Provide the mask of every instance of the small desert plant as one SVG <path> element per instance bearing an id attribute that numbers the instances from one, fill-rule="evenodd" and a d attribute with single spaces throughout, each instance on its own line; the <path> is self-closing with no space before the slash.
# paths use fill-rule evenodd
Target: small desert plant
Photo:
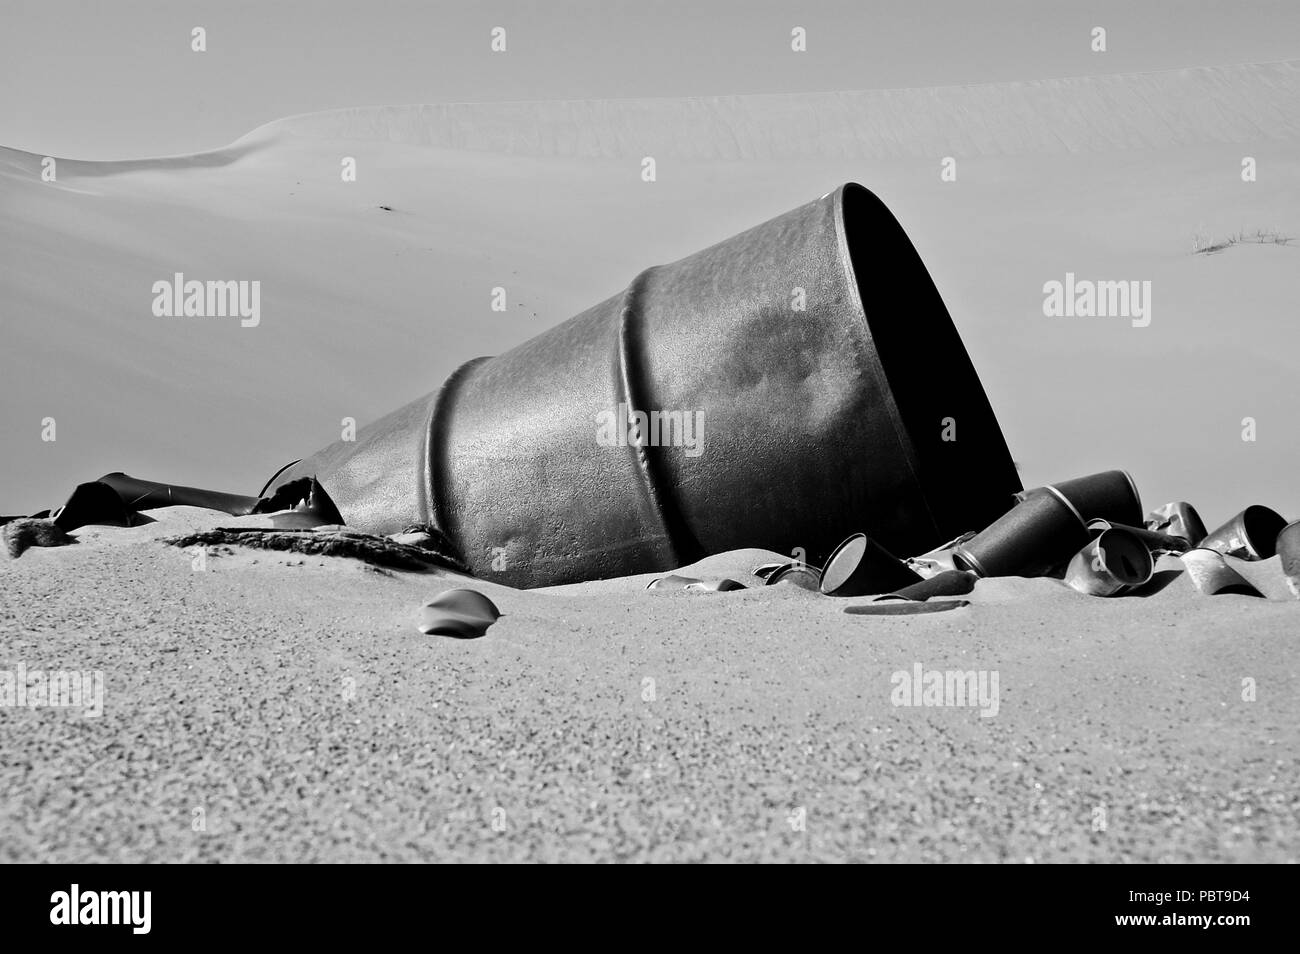
<path id="1" fill-rule="evenodd" d="M 1273 244 L 1285 246 L 1289 244 L 1292 238 L 1283 234 L 1277 229 L 1257 229 L 1252 232 L 1240 230 L 1221 239 L 1213 239 L 1205 229 L 1198 229 L 1193 238 L 1192 254 L 1213 254 L 1235 245 L 1244 244 Z"/>

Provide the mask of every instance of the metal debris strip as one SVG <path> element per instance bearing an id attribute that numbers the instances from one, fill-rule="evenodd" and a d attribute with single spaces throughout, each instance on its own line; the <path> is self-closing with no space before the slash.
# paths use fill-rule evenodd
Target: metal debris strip
<path id="1" fill-rule="evenodd" d="M 1264 595 L 1228 564 L 1223 554 L 1210 548 L 1198 547 L 1183 553 L 1181 558 L 1190 579 L 1197 590 L 1204 595 L 1233 594 L 1260 597 Z"/>
<path id="2" fill-rule="evenodd" d="M 853 615 L 890 616 L 904 616 L 923 615 L 959 609 L 970 605 L 968 600 L 937 600 L 925 602 L 876 602 L 846 606 L 844 612 Z"/>
<path id="3" fill-rule="evenodd" d="M 787 583 L 812 592 L 818 592 L 821 584 L 822 574 L 821 569 L 798 562 L 792 562 L 781 565 L 765 577 L 765 585 L 776 585 Z"/>
<path id="4" fill-rule="evenodd" d="M 1277 537 L 1276 545 L 1282 570 L 1292 594 L 1300 599 L 1300 522 L 1293 522 L 1283 529 Z"/>
<path id="5" fill-rule="evenodd" d="M 1202 540 L 1206 537 L 1208 532 L 1200 515 L 1190 503 L 1183 501 L 1174 501 L 1157 508 L 1147 515 L 1145 525 L 1149 530 L 1194 542 Z"/>
<path id="6" fill-rule="evenodd" d="M 233 545 L 318 556 L 354 558 L 376 566 L 409 570 L 424 571 L 437 567 L 468 574 L 467 566 L 454 555 L 435 546 L 418 546 L 398 542 L 388 538 L 344 529 L 314 529 L 215 528 L 163 540 L 167 544 L 181 548 L 200 546 Z"/>
<path id="7" fill-rule="evenodd" d="M 1278 557 L 1289 594 L 1300 599 L 1300 522 L 1289 524 L 1277 512 L 1260 505 L 1249 506 L 1208 536 L 1200 517 L 1188 502 L 1174 501 L 1141 518 L 1140 496 L 1128 472 L 1112 470 L 1015 493 L 1009 510 L 978 533 L 968 532 L 924 554 L 900 561 L 863 532 L 848 536 L 820 569 L 800 563 L 767 563 L 753 569 L 752 575 L 770 585 L 795 572 L 806 578 L 804 586 L 832 596 L 874 596 L 877 603 L 918 603 L 970 593 L 981 576 L 1047 576 L 1089 596 L 1111 597 L 1137 593 L 1148 595 L 1157 570 L 1156 558 L 1168 555 L 1202 595 L 1235 594 L 1279 599 L 1242 576 L 1231 562 L 1250 563 Z M 917 612 L 922 610 L 875 610 L 856 605 L 847 611 L 862 615 Z M 650 585 L 665 585 L 683 578 L 668 576 Z"/>
<path id="8" fill-rule="evenodd" d="M 916 583 L 877 597 L 876 601 L 900 600 L 918 602 L 924 602 L 934 597 L 947 596 L 959 596 L 972 592 L 978 578 L 974 573 L 958 570 L 947 570 Z"/>

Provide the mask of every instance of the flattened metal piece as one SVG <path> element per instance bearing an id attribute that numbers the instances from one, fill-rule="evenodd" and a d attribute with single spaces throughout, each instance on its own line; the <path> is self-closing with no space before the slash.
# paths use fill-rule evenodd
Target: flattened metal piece
<path id="1" fill-rule="evenodd" d="M 418 627 L 419 631 L 427 635 L 439 635 L 462 639 L 472 639 L 482 637 L 490 626 L 502 615 L 493 602 L 481 593 L 468 589 L 451 589 L 440 594 L 422 607 Z"/>
<path id="2" fill-rule="evenodd" d="M 821 571 L 815 567 L 800 563 L 788 563 L 781 566 L 767 578 L 766 585 L 777 585 L 783 583 L 790 583 L 803 589 L 818 592 L 822 578 Z"/>
<path id="3" fill-rule="evenodd" d="M 1195 588 L 1204 595 L 1233 594 L 1262 597 L 1262 594 L 1235 570 L 1227 564 L 1223 554 L 1219 551 L 1207 548 L 1194 548 L 1181 555 L 1181 559 Z"/>
<path id="4" fill-rule="evenodd" d="M 1191 503 L 1175 500 L 1151 511 L 1145 519 L 1145 527 L 1151 531 L 1182 538 L 1194 544 L 1205 538 L 1207 532 L 1204 522 Z"/>
<path id="5" fill-rule="evenodd" d="M 979 577 L 973 572 L 958 570 L 948 570 L 891 593 L 876 597 L 877 601 L 894 600 L 903 600 L 924 602 L 934 597 L 964 595 L 972 591 Z"/>
<path id="6" fill-rule="evenodd" d="M 674 574 L 652 580 L 647 584 L 646 589 L 650 590 L 667 589 L 683 589 L 692 584 L 702 583 L 701 579 L 688 577 Z"/>
<path id="7" fill-rule="evenodd" d="M 970 605 L 967 600 L 937 600 L 925 602 L 876 602 L 846 607 L 844 612 L 855 615 L 886 616 L 909 616 L 935 613 L 958 609 Z"/>
<path id="8" fill-rule="evenodd" d="M 1288 525 L 1277 536 L 1276 546 L 1282 568 L 1289 589 L 1296 598 L 1300 598 L 1300 520 Z"/>
<path id="9" fill-rule="evenodd" d="M 743 584 L 729 578 L 724 578 L 716 581 L 700 581 L 686 584 L 685 589 L 710 592 L 728 592 L 747 589 Z"/>
<path id="10" fill-rule="evenodd" d="M 1266 506 L 1252 505 L 1241 511 L 1197 543 L 1198 547 L 1214 550 L 1226 555 L 1250 561 L 1256 561 L 1271 558 L 1277 551 L 1277 538 L 1288 522 L 1281 515 Z"/>

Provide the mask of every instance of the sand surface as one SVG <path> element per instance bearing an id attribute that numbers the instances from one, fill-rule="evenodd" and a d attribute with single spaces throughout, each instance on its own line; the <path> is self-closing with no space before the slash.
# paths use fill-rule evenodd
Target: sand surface
<path id="1" fill-rule="evenodd" d="M 844 614 L 849 603 L 782 586 L 726 594 L 644 590 L 648 576 L 527 592 L 439 573 L 378 572 L 352 560 L 213 549 L 199 572 L 190 553 L 156 542 L 173 532 L 229 523 L 230 517 L 179 507 L 141 529 L 83 528 L 78 546 L 31 551 L 0 566 L 4 655 L 35 668 L 102 669 L 106 688 L 102 717 L 51 708 L 1 710 L 0 858 L 29 861 L 260 861 L 463 860 L 1294 861 L 1300 848 L 1298 602 L 1198 596 L 1182 578 L 1150 598 L 1086 598 L 1051 580 L 983 580 L 963 610 L 892 620 Z M 998 713 L 983 719 L 976 708 L 893 706 L 891 674 L 923 668 L 998 671 Z M 417 609 L 439 591 L 467 584 L 490 596 L 505 615 L 478 641 L 421 636 Z M 685 575 L 739 578 L 777 554 L 738 550 L 683 569 Z M 1251 568 L 1258 579 L 1277 577 L 1276 563 Z M 1256 701 L 1242 701 L 1245 678 L 1257 681 Z"/>

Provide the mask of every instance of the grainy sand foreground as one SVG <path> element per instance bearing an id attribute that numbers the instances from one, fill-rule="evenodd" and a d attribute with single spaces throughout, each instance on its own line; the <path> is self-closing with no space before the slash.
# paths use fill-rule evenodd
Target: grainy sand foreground
<path id="1" fill-rule="evenodd" d="M 357 562 L 238 549 L 210 554 L 204 572 L 192 570 L 192 554 L 156 542 L 164 534 L 232 522 L 227 516 L 179 508 L 154 513 L 163 522 L 130 530 L 83 528 L 80 546 L 30 551 L 0 565 L 0 668 L 103 670 L 106 688 L 102 718 L 59 709 L 0 709 L 0 861 L 756 861 L 1295 861 L 1300 845 L 1297 754 L 1300 737 L 1300 603 L 1196 594 L 1182 578 L 1151 598 L 1089 599 L 1048 580 L 985 580 L 963 610 L 892 620 L 844 614 L 847 603 L 783 586 L 737 593 L 646 592 L 646 576 L 528 593 L 438 573 L 377 572 Z M 892 672 L 922 667 L 998 672 L 998 714 L 983 719 L 974 708 L 892 706 Z M 506 615 L 479 641 L 424 637 L 415 630 L 418 606 L 443 589 L 467 584 L 489 595 Z M 740 578 L 772 554 L 747 550 L 708 559 L 687 573 Z M 1255 680 L 1257 701 L 1243 701 L 1243 679 Z M 1276 565 L 1257 565 L 1251 578 L 1272 579 Z"/>

